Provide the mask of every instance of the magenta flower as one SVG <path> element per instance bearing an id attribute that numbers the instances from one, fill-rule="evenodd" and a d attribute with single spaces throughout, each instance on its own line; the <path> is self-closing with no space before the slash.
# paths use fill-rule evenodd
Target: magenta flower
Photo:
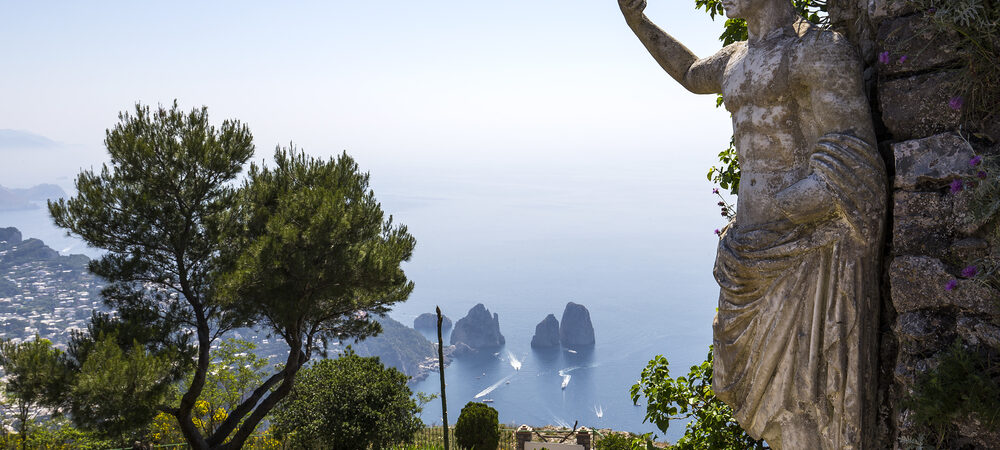
<path id="1" fill-rule="evenodd" d="M 984 171 L 979 171 L 976 176 L 980 179 L 984 179 L 987 177 L 987 173 Z"/>
<path id="2" fill-rule="evenodd" d="M 890 53 L 889 51 L 885 51 L 881 53 L 880 53 L 878 57 L 879 62 L 883 64 L 889 64 L 890 60 Z"/>
<path id="3" fill-rule="evenodd" d="M 975 276 L 978 272 L 978 270 L 976 266 L 972 265 L 964 268 L 961 272 L 961 276 L 965 278 L 971 278 Z"/>
<path id="4" fill-rule="evenodd" d="M 712 190 L 713 194 L 719 194 L 719 189 L 717 188 L 713 188 Z"/>
<path id="5" fill-rule="evenodd" d="M 948 104 L 950 108 L 956 111 L 961 110 L 964 104 L 964 99 L 960 96 L 956 96 L 951 98 Z"/>
<path id="6" fill-rule="evenodd" d="M 904 55 L 899 58 L 899 64 L 905 64 L 906 60 L 907 62 L 908 56 L 906 55 Z"/>
<path id="7" fill-rule="evenodd" d="M 721 235 L 721 231 L 719 229 L 715 229 L 714 232 L 714 234 L 719 235 Z"/>
<path id="8" fill-rule="evenodd" d="M 949 186 L 951 194 L 952 193 L 956 193 L 962 191 L 964 186 L 962 180 L 958 179 L 956 179 L 951 182 Z"/>
<path id="9" fill-rule="evenodd" d="M 949 280 L 945 287 L 946 292 L 947 291 L 951 291 L 957 288 L 957 280 L 953 279 Z"/>
<path id="10" fill-rule="evenodd" d="M 975 166 L 979 165 L 982 161 L 982 157 L 978 155 L 977 155 L 970 159 L 969 163 L 971 166 Z"/>

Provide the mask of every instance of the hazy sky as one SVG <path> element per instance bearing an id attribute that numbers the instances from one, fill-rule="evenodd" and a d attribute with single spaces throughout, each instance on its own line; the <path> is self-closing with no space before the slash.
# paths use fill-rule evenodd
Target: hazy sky
<path id="1" fill-rule="evenodd" d="M 688 94 L 662 71 L 628 29 L 614 0 L 403 1 L 251 2 L 17 2 L 2 0 L 5 23 L 0 29 L 0 131 L 0 186 L 21 187 L 52 181 L 68 188 L 81 167 L 99 166 L 105 159 L 103 135 L 134 102 L 169 104 L 176 98 L 184 109 L 206 104 L 215 123 L 234 117 L 247 123 L 255 136 L 258 160 L 269 158 L 274 145 L 292 142 L 312 155 L 331 155 L 347 150 L 371 176 L 377 197 L 421 242 L 409 273 L 419 282 L 415 300 L 455 294 L 457 278 L 467 284 L 467 292 L 508 292 L 511 280 L 526 290 L 542 285 L 589 290 L 644 286 L 634 297 L 654 297 L 668 275 L 688 285 L 696 274 L 709 321 L 716 292 L 710 269 L 717 239 L 711 231 L 723 224 L 704 173 L 730 141 L 729 114 L 714 107 L 715 97 Z M 721 25 L 695 9 L 691 0 L 650 0 L 648 15 L 702 56 L 718 50 Z M 498 267 L 517 268 L 504 282 L 495 280 Z M 29 234 L 55 240 L 25 218 Z M 594 273 L 616 273 L 620 283 L 608 283 Z M 590 260 L 604 261 L 599 270 L 587 266 Z"/>
<path id="2" fill-rule="evenodd" d="M 6 63 L 0 74 L 0 129 L 30 132 L 60 143 L 54 148 L 25 149 L 0 143 L 0 184 L 14 187 L 49 181 L 55 174 L 72 177 L 80 166 L 104 161 L 103 132 L 117 121 L 117 113 L 137 102 L 167 104 L 176 98 L 184 109 L 206 104 L 214 120 L 236 118 L 248 123 L 255 135 L 259 159 L 268 156 L 275 145 L 293 141 L 311 154 L 351 153 L 382 182 L 405 183 L 400 177 L 411 170 L 459 170 L 488 178 L 491 174 L 523 169 L 599 171 L 614 159 L 645 165 L 657 160 L 672 169 L 664 177 L 704 180 L 704 171 L 728 140 L 729 116 L 713 107 L 713 98 L 686 93 L 664 74 L 625 25 L 615 0 L 399 1 L 334 1 L 318 2 L 17 2 L 3 1 L 4 26 L 0 28 L 0 55 Z M 650 0 L 649 15 L 702 56 L 717 50 L 721 25 L 693 7 L 693 1 Z"/>
<path id="3" fill-rule="evenodd" d="M 540 311 L 559 312 L 568 299 L 588 304 L 603 342 L 643 342 L 642 351 L 622 373 L 621 396 L 652 354 L 665 353 L 680 367 L 700 361 L 711 340 L 711 321 L 718 293 L 711 271 L 718 239 L 712 231 L 723 223 L 705 175 L 731 137 L 729 113 L 715 107 L 715 97 L 688 94 L 659 68 L 625 24 L 615 0 L 381 1 L 26 1 L 0 0 L 0 172 L 0 185 L 18 188 L 51 181 L 68 188 L 81 167 L 99 166 L 105 159 L 103 135 L 134 102 L 170 104 L 175 98 L 185 110 L 206 104 L 215 124 L 232 117 L 247 123 L 255 136 L 258 160 L 269 158 L 274 145 L 292 142 L 312 155 L 332 155 L 347 150 L 371 176 L 377 198 L 419 241 L 406 273 L 418 288 L 393 314 L 405 322 L 439 304 L 455 319 L 480 300 L 504 317 L 505 334 L 528 336 Z M 694 0 L 649 0 L 648 15 L 703 57 L 717 50 L 722 25 L 694 8 Z M 16 226 L 66 252 L 85 251 L 50 225 L 44 210 L 0 214 L 0 226 Z"/>

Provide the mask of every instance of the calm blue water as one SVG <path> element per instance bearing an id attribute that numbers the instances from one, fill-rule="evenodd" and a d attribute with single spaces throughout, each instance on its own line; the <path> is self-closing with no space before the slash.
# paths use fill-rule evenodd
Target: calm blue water
<path id="1" fill-rule="evenodd" d="M 417 286 L 409 301 L 397 307 L 391 316 L 408 325 L 421 313 L 433 311 L 436 304 L 455 322 L 480 301 L 498 315 L 507 346 L 496 355 L 473 360 L 458 359 L 446 369 L 450 423 L 454 423 L 461 408 L 481 392 L 495 386 L 484 398 L 491 398 L 503 423 L 536 425 L 555 424 L 587 426 L 663 434 L 644 421 L 644 406 L 633 406 L 627 392 L 651 357 L 663 353 L 671 362 L 673 376 L 685 374 L 691 365 L 703 361 L 711 340 L 711 324 L 719 292 L 711 273 L 717 239 L 711 231 L 721 224 L 709 184 L 680 178 L 668 182 L 669 161 L 652 160 L 639 163 L 604 161 L 606 170 L 599 177 L 586 167 L 566 167 L 542 174 L 514 169 L 488 184 L 474 174 L 458 175 L 432 171 L 414 178 L 406 188 L 393 186 L 375 187 L 385 209 L 410 227 L 419 244 L 406 271 Z M 567 301 L 581 303 L 590 310 L 597 341 L 592 353 L 536 352 L 529 347 L 535 325 L 551 312 L 559 319 Z M 428 404 L 422 417 L 426 423 L 441 423 L 440 402 Z M 439 393 L 439 380 L 433 376 L 413 386 L 417 391 Z M 671 428 L 666 438 L 674 441 L 683 432 L 682 424 Z M 560 370 L 572 377 L 564 390 Z M 512 358 L 522 363 L 519 372 L 511 364 Z"/>
<path id="2" fill-rule="evenodd" d="M 370 168 L 377 197 L 398 223 L 406 224 L 418 243 L 414 257 L 405 267 L 416 288 L 411 298 L 389 315 L 409 326 L 420 313 L 432 312 L 437 304 L 455 322 L 480 301 L 498 315 L 507 343 L 497 356 L 457 360 L 446 369 L 450 423 L 454 423 L 462 407 L 482 391 L 495 387 L 481 398 L 491 398 L 503 423 L 538 425 L 554 424 L 586 426 L 663 434 L 643 421 L 644 407 L 633 406 L 627 392 L 651 356 L 666 354 L 676 377 L 687 372 L 689 366 L 703 360 L 711 340 L 711 323 L 718 291 L 711 274 L 717 240 L 711 230 L 722 225 L 710 188 L 700 172 L 678 175 L 669 158 L 621 162 L 609 157 L 603 161 L 569 162 L 555 166 L 513 167 L 467 164 L 460 173 L 443 168 L 385 164 Z M 598 340 L 592 352 L 534 352 L 529 345 L 535 325 L 551 312 L 559 319 L 568 300 L 589 308 Z M 97 254 L 53 227 L 44 209 L 0 213 L 0 226 L 13 226 L 65 253 Z M 439 399 L 427 405 L 422 415 L 424 423 L 442 423 Z M 414 390 L 438 394 L 439 380 L 435 375 L 413 385 Z M 665 437 L 674 441 L 684 430 L 679 423 Z M 568 385 L 562 390 L 563 374 L 571 376 Z"/>

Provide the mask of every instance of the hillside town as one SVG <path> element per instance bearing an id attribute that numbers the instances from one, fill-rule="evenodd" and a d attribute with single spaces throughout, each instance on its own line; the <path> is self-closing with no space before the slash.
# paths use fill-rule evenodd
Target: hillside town
<path id="1" fill-rule="evenodd" d="M 15 228 L 1 228 L 0 233 L 0 338 L 18 342 L 37 336 L 52 341 L 56 347 L 64 348 L 75 330 L 84 330 L 93 312 L 105 309 L 100 299 L 101 281 L 87 270 L 88 257 L 81 255 L 63 256 L 37 239 L 22 240 L 21 233 Z"/>

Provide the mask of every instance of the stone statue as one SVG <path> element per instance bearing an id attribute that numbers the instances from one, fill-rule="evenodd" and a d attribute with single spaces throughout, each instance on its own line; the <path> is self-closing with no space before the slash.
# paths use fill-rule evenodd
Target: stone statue
<path id="1" fill-rule="evenodd" d="M 873 447 L 881 242 L 886 211 L 886 173 L 878 152 L 868 103 L 863 88 L 861 64 L 852 45 L 840 34 L 815 26 L 797 15 L 789 0 L 723 0 L 727 17 L 746 19 L 750 39 L 727 46 L 711 57 L 700 59 L 644 16 L 645 0 L 618 0 L 628 24 L 662 68 L 689 91 L 704 94 L 721 93 L 731 114 L 742 175 L 736 216 L 722 234 L 714 272 L 721 289 L 718 312 L 714 324 L 714 393 L 732 407 L 736 418 L 748 433 L 777 449 L 860 449 Z"/>

